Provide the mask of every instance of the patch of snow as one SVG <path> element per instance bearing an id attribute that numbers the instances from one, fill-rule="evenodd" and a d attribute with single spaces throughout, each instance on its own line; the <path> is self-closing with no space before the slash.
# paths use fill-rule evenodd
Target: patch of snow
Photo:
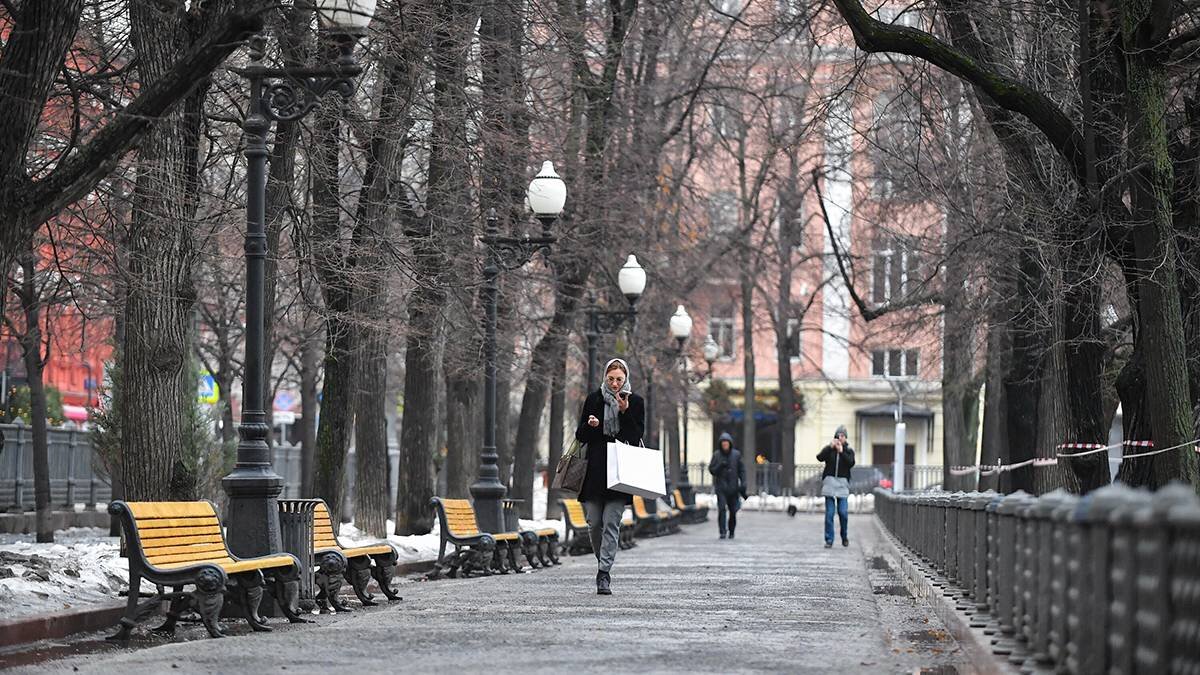
<path id="1" fill-rule="evenodd" d="M 56 543 L 35 544 L 33 535 L 4 535 L 0 542 L 0 619 L 11 619 L 25 616 L 56 613 L 96 604 L 114 604 L 120 602 L 119 592 L 128 587 L 128 561 L 119 556 L 119 538 L 109 537 L 107 528 L 71 528 L 56 534 Z M 143 590 L 153 591 L 152 585 L 143 582 Z"/>

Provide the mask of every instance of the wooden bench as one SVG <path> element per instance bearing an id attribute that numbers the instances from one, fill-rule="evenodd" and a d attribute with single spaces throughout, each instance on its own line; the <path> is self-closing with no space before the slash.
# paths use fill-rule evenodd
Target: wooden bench
<path id="1" fill-rule="evenodd" d="M 472 503 L 465 499 L 443 499 L 435 496 L 432 501 L 440 522 L 440 539 L 438 560 L 433 571 L 428 576 L 432 579 L 444 574 L 453 578 L 459 574 L 468 575 L 473 572 L 488 574 L 493 570 L 507 572 L 505 562 L 514 570 L 520 570 L 515 554 L 521 545 L 521 538 L 517 532 L 492 534 L 479 531 Z M 446 554 L 447 544 L 453 545 L 454 550 L 450 555 Z"/>
<path id="2" fill-rule="evenodd" d="M 684 500 L 681 490 L 675 489 L 673 493 L 676 508 L 680 509 L 683 513 L 683 522 L 688 523 L 697 523 L 706 521 L 708 517 L 708 507 L 697 503 L 689 504 Z"/>
<path id="3" fill-rule="evenodd" d="M 563 544 L 570 555 L 578 555 L 584 553 L 591 553 L 593 549 L 590 540 L 590 530 L 582 503 L 575 499 L 561 499 L 560 504 L 562 509 L 567 537 Z M 634 538 L 635 522 L 633 518 L 626 517 L 622 519 L 619 538 L 619 547 L 623 550 L 637 546 Z"/>
<path id="4" fill-rule="evenodd" d="M 519 523 L 518 505 L 525 500 L 506 498 L 502 500 L 502 505 L 505 527 L 510 531 L 518 533 L 521 539 L 521 550 L 530 566 L 535 569 L 560 564 L 558 556 L 559 541 L 560 537 L 557 528 L 540 528 L 536 530 L 521 530 Z"/>
<path id="5" fill-rule="evenodd" d="M 343 576 L 350 583 L 357 597 L 364 606 L 375 605 L 374 597 L 366 588 L 373 577 L 383 593 L 390 602 L 402 599 L 391 587 L 391 580 L 398 558 L 398 553 L 392 545 L 386 542 L 354 547 L 341 546 L 335 534 L 327 505 L 322 499 L 318 501 L 314 511 L 313 546 L 314 559 L 318 566 L 316 581 L 319 591 L 316 599 L 324 612 L 326 601 L 338 611 L 349 611 L 348 607 L 341 603 L 338 594 Z"/>
<path id="6" fill-rule="evenodd" d="M 659 506 L 657 512 L 668 533 L 674 533 L 679 531 L 683 516 L 683 512 L 679 509 L 668 506 L 665 507 Z M 654 500 L 657 507 L 658 505 L 658 500 Z"/>
<path id="7" fill-rule="evenodd" d="M 190 608 L 197 612 L 211 637 L 224 637 L 217 620 L 227 596 L 239 606 L 254 631 L 270 631 L 258 610 L 266 583 L 272 584 L 274 597 L 282 613 L 293 623 L 307 622 L 294 611 L 299 589 L 299 562 L 292 554 L 283 553 L 251 558 L 239 558 L 229 551 L 215 507 L 210 501 L 180 502 L 126 502 L 118 500 L 110 503 L 107 511 L 121 521 L 124 549 L 129 561 L 129 591 L 126 609 L 118 631 L 110 640 L 127 640 L 138 621 L 152 614 L 165 601 L 169 602 L 165 622 L 154 631 L 172 634 L 181 613 Z M 156 586 L 156 594 L 149 600 L 139 603 L 141 582 L 144 578 Z M 190 592 L 182 591 L 187 585 L 195 588 Z"/>
<path id="8" fill-rule="evenodd" d="M 674 509 L 666 510 L 660 510 L 656 499 L 654 513 L 650 513 L 646 505 L 646 498 L 634 494 L 634 509 L 635 534 L 639 537 L 657 537 L 679 531 L 679 510 Z"/>

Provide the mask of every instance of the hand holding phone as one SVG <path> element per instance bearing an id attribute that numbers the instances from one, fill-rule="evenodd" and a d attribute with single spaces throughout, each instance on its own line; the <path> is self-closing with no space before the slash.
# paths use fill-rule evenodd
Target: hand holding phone
<path id="1" fill-rule="evenodd" d="M 621 412 L 626 411 L 629 405 L 629 398 L 630 392 L 623 391 L 618 393 L 618 407 Z"/>

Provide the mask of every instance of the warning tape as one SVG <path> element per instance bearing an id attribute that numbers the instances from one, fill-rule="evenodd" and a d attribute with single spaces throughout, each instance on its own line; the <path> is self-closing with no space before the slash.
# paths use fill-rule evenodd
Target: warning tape
<path id="1" fill-rule="evenodd" d="M 949 467 L 948 471 L 951 475 L 960 476 L 976 473 L 983 476 L 1012 471 L 1027 466 L 1043 467 L 1057 465 L 1059 458 L 1072 458 L 1090 455 L 1121 447 L 1141 447 L 1154 448 L 1154 443 L 1150 440 L 1129 440 L 1118 444 L 1108 445 L 1089 443 L 1064 443 L 1056 446 L 1056 457 L 1039 457 L 1011 464 L 960 466 Z M 1137 458 L 1155 455 L 1190 446 L 1195 446 L 1195 451 L 1200 454 L 1200 439 L 1157 450 L 1123 455 L 1121 459 Z M 1079 452 L 1058 452 L 1063 449 L 1080 450 Z"/>

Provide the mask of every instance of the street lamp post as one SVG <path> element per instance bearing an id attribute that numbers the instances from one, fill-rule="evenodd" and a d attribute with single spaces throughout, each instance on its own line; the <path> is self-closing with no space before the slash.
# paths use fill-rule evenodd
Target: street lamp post
<path id="1" fill-rule="evenodd" d="M 547 252 L 556 239 L 551 233 L 551 227 L 563 210 L 567 192 L 565 184 L 555 171 L 552 162 L 546 160 L 526 191 L 528 205 L 542 225 L 542 237 L 500 237 L 495 209 L 488 211 L 483 242 L 488 251 L 484 272 L 485 336 L 485 371 L 484 434 L 477 480 L 469 488 L 474 504 L 478 527 L 485 532 L 495 533 L 504 531 L 502 501 L 507 489 L 499 479 L 498 455 L 496 449 L 496 375 L 497 371 L 496 334 L 498 291 L 498 277 L 501 269 L 510 270 L 523 266 L 539 251 Z"/>
<path id="2" fill-rule="evenodd" d="M 246 138 L 247 177 L 246 230 L 244 245 L 246 264 L 246 338 L 241 421 L 235 468 L 221 483 L 229 499 L 226 522 L 228 526 L 227 540 L 230 550 L 240 557 L 256 556 L 282 551 L 277 501 L 284 480 L 273 471 L 267 436 L 270 429 L 263 394 L 264 370 L 263 353 L 265 260 L 268 254 L 265 227 L 268 138 L 273 121 L 296 121 L 311 111 L 326 93 L 335 90 L 346 99 L 353 93 L 353 80 L 362 71 L 352 55 L 356 44 L 365 33 L 375 9 L 376 0 L 316 0 L 316 7 L 323 29 L 336 43 L 340 53 L 333 66 L 270 68 L 263 63 L 266 37 L 260 33 L 249 38 L 250 63 L 237 71 L 249 81 L 250 98 L 243 128 Z"/>
<path id="3" fill-rule="evenodd" d="M 688 436 L 689 419 L 690 387 L 694 383 L 688 368 L 684 347 L 692 331 L 693 321 L 683 305 L 678 305 L 675 313 L 670 320 L 670 330 L 677 343 L 677 354 L 680 358 L 683 390 L 682 403 L 682 476 L 678 477 L 678 486 L 685 503 L 693 503 L 693 487 L 690 482 L 688 466 L 689 443 Z M 708 370 L 697 381 L 711 376 L 713 363 L 719 355 L 719 347 L 709 334 L 706 339 L 703 351 Z"/>
<path id="4" fill-rule="evenodd" d="M 639 264 L 634 254 L 630 254 L 618 274 L 618 286 L 630 305 L 627 310 L 601 310 L 597 304 L 594 293 L 589 293 L 589 305 L 587 309 L 588 326 L 585 334 L 588 345 L 588 357 L 587 380 L 589 393 L 597 388 L 597 347 L 600 336 L 614 333 L 627 320 L 635 324 L 637 315 L 636 304 L 646 287 L 646 272 Z"/>

